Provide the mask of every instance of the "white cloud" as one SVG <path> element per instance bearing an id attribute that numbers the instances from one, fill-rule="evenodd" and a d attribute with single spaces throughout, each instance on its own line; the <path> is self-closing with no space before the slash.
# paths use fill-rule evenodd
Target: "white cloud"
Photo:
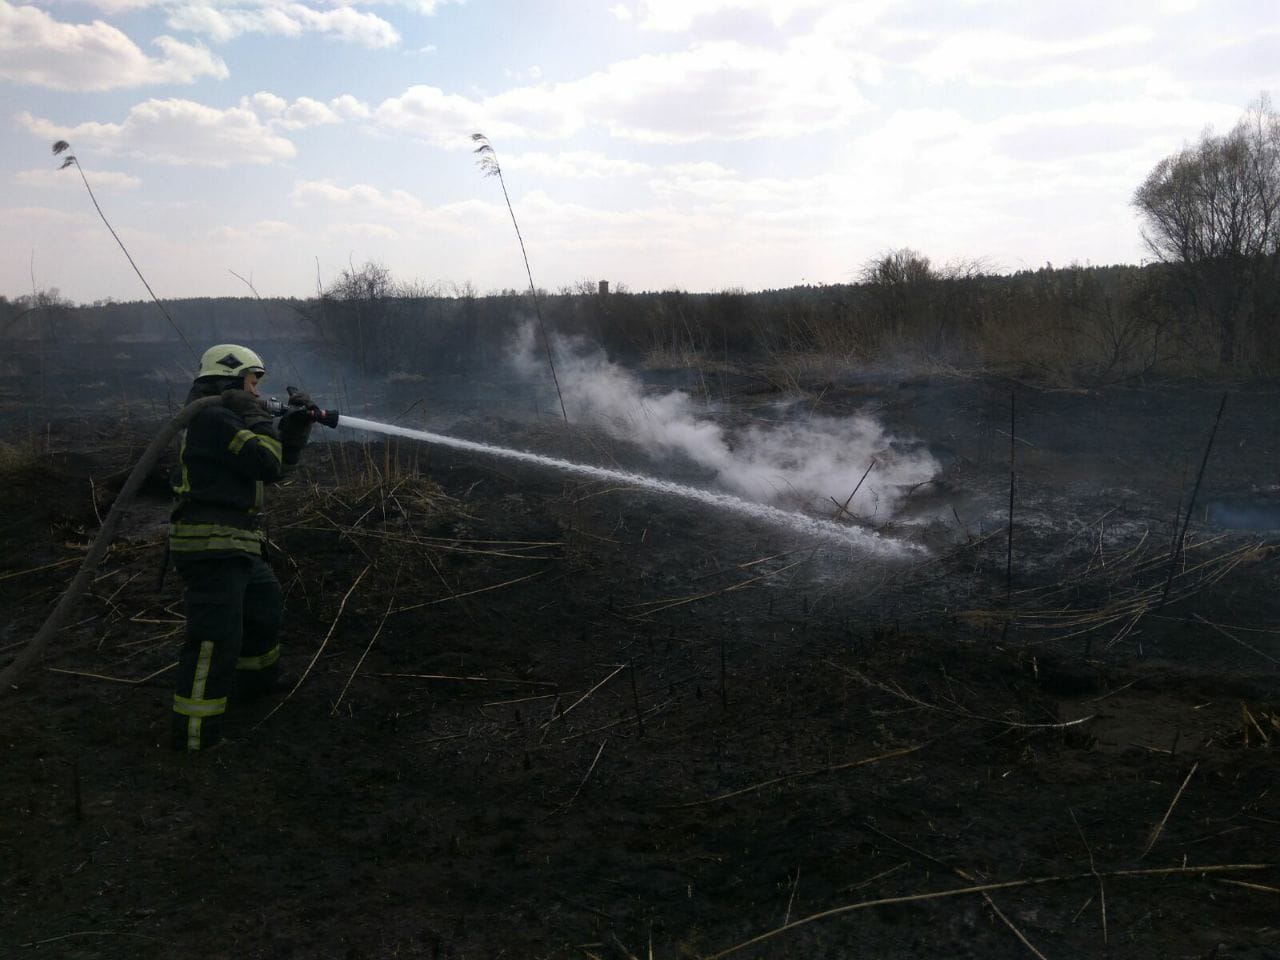
<path id="1" fill-rule="evenodd" d="M 855 65 L 847 52 L 819 50 L 802 43 L 774 49 L 721 41 L 674 53 L 647 55 L 616 63 L 605 70 L 559 88 L 577 102 L 582 114 L 601 120 L 615 137 L 654 143 L 684 143 L 705 140 L 736 140 L 804 135 L 841 126 L 868 107 L 854 76 Z"/>
<path id="2" fill-rule="evenodd" d="M 480 226 L 493 228 L 509 222 L 509 215 L 502 205 L 473 200 L 430 206 L 405 190 L 386 190 L 367 184 L 340 185 L 331 181 L 303 181 L 296 185 L 289 198 L 299 208 L 322 211 L 326 222 L 361 223 L 383 222 L 391 230 L 391 224 L 410 225 L 418 228 L 429 227 L 450 233 L 460 231 L 472 232 Z"/>
<path id="3" fill-rule="evenodd" d="M 260 91 L 250 96 L 241 98 L 240 106 L 253 112 L 274 127 L 287 130 L 296 130 L 366 118 L 370 115 L 369 107 L 350 95 L 343 95 L 333 99 L 327 104 L 308 97 L 299 97 L 291 103 L 278 95 L 265 91 Z"/>
<path id="4" fill-rule="evenodd" d="M 229 74 L 226 64 L 201 45 L 188 44 L 163 35 L 154 41 L 162 56 L 150 58 L 118 28 L 98 20 L 90 24 L 61 23 L 34 6 L 13 6 L 6 0 L 0 0 L 0 79 L 66 91 L 97 91 L 165 83 L 191 83 L 205 75 L 224 80 Z"/>
<path id="5" fill-rule="evenodd" d="M 160 163 L 222 167 L 237 164 L 264 164 L 291 159 L 297 152 L 292 143 L 263 125 L 254 111 L 243 106 L 221 110 L 182 99 L 152 99 L 134 106 L 121 124 L 88 122 L 72 126 L 62 126 L 23 111 L 17 118 L 19 126 L 33 134 L 48 140 L 63 139 L 70 141 L 73 148 L 85 145 L 111 152 L 124 153 Z"/>
<path id="6" fill-rule="evenodd" d="M 652 170 L 651 165 L 632 161 L 591 151 L 565 151 L 560 153 L 526 152 L 512 155 L 502 159 L 503 168 L 530 172 L 542 176 L 558 177 L 568 179 L 596 179 L 643 176 Z"/>
<path id="7" fill-rule="evenodd" d="M 170 11 L 166 22 L 174 29 L 206 34 L 216 41 L 225 42 L 245 34 L 263 34 L 296 37 L 308 32 L 315 32 L 373 49 L 395 47 L 400 41 L 399 32 L 387 21 L 372 13 L 363 13 L 350 6 L 339 6 L 333 9 L 319 10 L 300 3 L 286 3 L 227 8 L 206 4 L 193 4 L 177 6 Z"/>
<path id="8" fill-rule="evenodd" d="M 775 25 L 780 25 L 801 14 L 828 6 L 830 0 L 640 0 L 636 5 L 636 16 L 641 26 L 647 29 L 667 31 L 686 31 L 699 22 L 725 15 L 755 14 L 766 18 Z"/>
<path id="9" fill-rule="evenodd" d="M 300 97 L 289 107 L 285 114 L 283 124 L 288 129 L 299 129 L 340 122 L 341 119 L 335 111 L 327 105 L 308 97 Z"/>
<path id="10" fill-rule="evenodd" d="M 421 84 L 379 104 L 373 116 L 378 125 L 461 147 L 470 132 L 481 131 L 496 143 L 512 138 L 563 139 L 594 123 L 602 125 L 618 139 L 667 144 L 803 136 L 843 126 L 870 107 L 860 89 L 865 62 L 845 49 L 801 39 L 776 50 L 733 42 L 704 43 L 687 50 L 632 58 L 564 84 L 516 87 L 486 98 L 473 99 Z"/>
<path id="11" fill-rule="evenodd" d="M 288 109 L 288 100 L 266 91 L 260 91 L 249 97 L 242 97 L 240 102 L 242 106 L 253 110 L 261 116 L 272 118 L 281 116 Z"/>
<path id="12" fill-rule="evenodd" d="M 666 144 L 806 135 L 844 125 L 868 107 L 854 75 L 858 60 L 838 50 L 817 49 L 800 42 L 779 52 L 733 43 L 716 43 L 676 53 L 644 56 L 616 63 L 603 71 L 560 85 L 517 87 L 487 98 L 472 99 L 424 85 L 409 88 L 402 95 L 382 101 L 372 116 L 378 125 L 461 147 L 471 132 L 482 131 L 495 142 L 510 138 L 560 139 L 570 137 L 592 122 L 603 124 L 613 136 L 623 139 Z"/>
<path id="13" fill-rule="evenodd" d="M 303 239 L 305 235 L 295 225 L 279 220 L 262 220 L 244 227 L 220 226 L 211 231 L 209 235 L 211 240 L 230 244 L 242 244 Z"/>
<path id="14" fill-rule="evenodd" d="M 570 98 L 557 96 L 555 89 L 522 87 L 480 100 L 447 93 L 436 87 L 422 85 L 409 88 L 400 96 L 384 100 L 373 113 L 373 118 L 379 126 L 410 133 L 454 147 L 469 145 L 470 134 L 478 130 L 495 139 L 514 137 L 554 138 L 567 136 L 581 128 L 583 120 Z"/>
<path id="15" fill-rule="evenodd" d="M 349 94 L 344 94 L 331 100 L 328 105 L 339 118 L 350 120 L 367 119 L 371 114 L 371 110 L 366 104 Z"/>
<path id="16" fill-rule="evenodd" d="M 190 8 L 207 8 L 230 7 L 232 3 L 184 3 L 173 0 L 87 0 L 96 8 L 110 14 L 154 8 L 162 8 L 168 11 L 181 13 Z M 327 5 L 334 8 L 369 6 L 399 7 L 424 16 L 433 16 L 440 7 L 453 3 L 462 4 L 469 0 L 331 0 Z M 278 0 L 235 0 L 235 11 L 248 14 L 285 5 L 304 6 L 300 4 L 283 4 Z"/>
<path id="17" fill-rule="evenodd" d="M 421 201 L 405 191 L 399 190 L 385 191 L 380 188 L 366 184 L 357 184 L 342 186 L 329 181 L 303 181 L 296 185 L 290 198 L 296 204 L 303 206 L 317 206 L 329 209 L 342 209 L 362 212 L 366 216 L 374 212 L 412 219 L 420 216 L 427 210 Z"/>
<path id="18" fill-rule="evenodd" d="M 1088 36 L 1059 39 L 1041 39 L 1026 34 L 1001 30 L 971 30 L 947 35 L 911 64 L 914 70 L 935 83 L 963 82 L 978 85 L 1004 85 L 1017 86 L 1059 84 L 1100 79 L 1100 73 L 1109 73 L 1106 53 L 1124 51 L 1124 70 L 1136 73 L 1140 68 L 1132 65 L 1132 50 L 1144 47 L 1153 37 L 1152 31 L 1146 28 L 1126 27 Z"/>
<path id="19" fill-rule="evenodd" d="M 14 177 L 14 181 L 24 186 L 42 189 L 63 189 L 70 188 L 78 191 L 83 189 L 80 177 L 74 171 L 55 169 L 34 169 L 17 172 Z M 107 170 L 95 170 L 87 178 L 95 192 L 122 192 L 136 190 L 142 182 L 138 177 L 120 172 Z"/>
<path id="20" fill-rule="evenodd" d="M 478 103 L 462 96 L 448 94 L 436 87 L 418 85 L 407 89 L 401 96 L 386 99 L 373 111 L 373 118 L 379 126 L 416 134 L 427 138 L 460 145 L 479 124 L 481 111 Z"/>

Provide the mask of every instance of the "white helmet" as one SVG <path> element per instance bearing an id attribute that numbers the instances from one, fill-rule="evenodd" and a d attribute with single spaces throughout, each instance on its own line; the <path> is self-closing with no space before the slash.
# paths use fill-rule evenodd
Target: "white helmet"
<path id="1" fill-rule="evenodd" d="M 211 347 L 201 356 L 200 364 L 196 379 L 212 376 L 233 377 L 242 377 L 249 373 L 256 373 L 261 377 L 266 375 L 265 366 L 257 353 L 245 347 L 234 344 L 220 344 Z"/>

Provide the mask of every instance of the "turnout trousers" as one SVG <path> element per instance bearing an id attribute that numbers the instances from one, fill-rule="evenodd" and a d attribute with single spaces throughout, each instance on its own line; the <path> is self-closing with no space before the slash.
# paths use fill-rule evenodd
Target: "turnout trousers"
<path id="1" fill-rule="evenodd" d="M 196 751 L 210 747 L 221 738 L 228 700 L 247 700 L 275 690 L 279 676 L 279 636 L 283 606 L 283 591 L 269 564 L 259 556 L 247 553 L 242 555 L 174 556 L 176 567 L 185 584 L 186 635 L 180 656 L 173 706 L 171 744 L 174 749 Z"/>

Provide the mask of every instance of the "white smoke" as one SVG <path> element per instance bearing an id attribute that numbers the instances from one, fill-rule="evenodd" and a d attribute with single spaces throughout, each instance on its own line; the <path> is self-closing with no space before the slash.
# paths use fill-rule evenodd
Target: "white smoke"
<path id="1" fill-rule="evenodd" d="M 596 347 L 580 339 L 556 337 L 553 346 L 563 402 L 571 422 L 598 424 L 615 438 L 635 443 L 650 453 L 682 455 L 714 474 L 716 483 L 733 493 L 759 503 L 786 504 L 829 515 L 836 512 L 835 501 L 859 518 L 882 521 L 892 516 L 906 492 L 933 478 L 941 467 L 927 451 L 899 443 L 870 415 L 837 418 L 813 416 L 800 420 L 728 428 L 712 419 L 711 411 L 684 392 L 648 393 L 638 376 L 611 361 Z M 546 379 L 546 355 L 532 323 L 526 323 L 514 339 L 511 361 L 524 377 Z M 857 486 L 870 465 L 865 481 Z"/>

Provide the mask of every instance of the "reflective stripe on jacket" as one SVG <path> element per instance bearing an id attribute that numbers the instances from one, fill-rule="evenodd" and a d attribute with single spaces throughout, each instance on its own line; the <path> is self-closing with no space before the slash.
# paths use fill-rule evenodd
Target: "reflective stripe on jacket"
<path id="1" fill-rule="evenodd" d="M 243 418 L 224 406 L 215 405 L 198 412 L 183 435 L 172 485 L 177 500 L 171 518 L 169 545 L 174 553 L 262 554 L 263 536 L 257 525 L 257 516 L 263 505 L 263 484 L 279 480 L 285 471 L 282 447 L 274 422 L 268 419 L 249 427 Z M 215 387 L 197 382 L 187 400 L 215 394 Z"/>

